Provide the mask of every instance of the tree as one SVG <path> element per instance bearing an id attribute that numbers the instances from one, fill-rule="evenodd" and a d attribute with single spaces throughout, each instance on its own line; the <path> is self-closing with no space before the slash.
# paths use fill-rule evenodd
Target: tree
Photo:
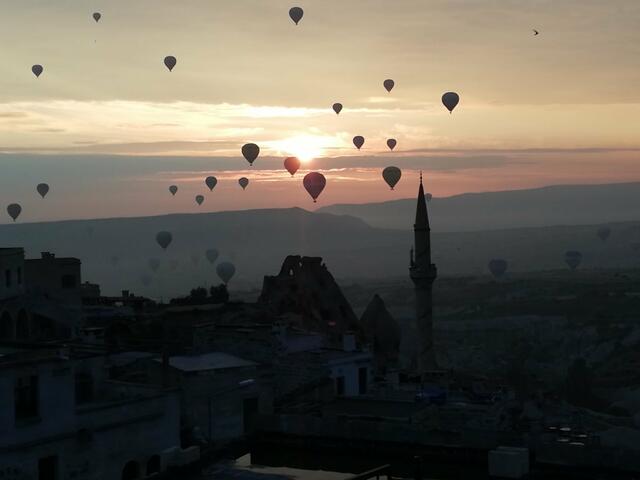
<path id="1" fill-rule="evenodd" d="M 226 284 L 221 284 L 216 287 L 215 285 L 210 288 L 210 293 L 211 303 L 217 304 L 220 303 L 224 303 L 228 302 L 229 296 Z"/>

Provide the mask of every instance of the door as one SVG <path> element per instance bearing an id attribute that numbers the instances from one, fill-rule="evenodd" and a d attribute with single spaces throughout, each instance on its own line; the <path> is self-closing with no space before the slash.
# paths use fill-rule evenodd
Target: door
<path id="1" fill-rule="evenodd" d="M 252 430 L 254 418 L 257 413 L 259 413 L 259 402 L 257 397 L 252 398 L 248 398 L 243 400 L 243 422 L 244 432 L 247 433 Z"/>
<path id="2" fill-rule="evenodd" d="M 38 480 L 58 480 L 58 460 L 57 456 L 49 456 L 39 459 L 38 466 Z"/>
<path id="3" fill-rule="evenodd" d="M 358 372 L 359 388 L 359 394 L 362 395 L 366 394 L 368 389 L 368 368 L 366 367 L 361 367 Z"/>

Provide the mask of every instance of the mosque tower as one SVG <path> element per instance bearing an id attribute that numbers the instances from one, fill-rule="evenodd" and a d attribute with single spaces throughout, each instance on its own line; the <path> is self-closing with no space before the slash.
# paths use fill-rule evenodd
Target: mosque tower
<path id="1" fill-rule="evenodd" d="M 418 339 L 418 352 L 417 363 L 419 375 L 424 376 L 425 372 L 437 367 L 433 343 L 433 328 L 432 291 L 433 283 L 437 276 L 437 268 L 432 262 L 431 251 L 430 226 L 421 172 L 417 203 L 416 215 L 414 227 L 414 250 L 412 249 L 410 261 L 410 276 L 415 286 L 416 300 L 416 319 Z"/>

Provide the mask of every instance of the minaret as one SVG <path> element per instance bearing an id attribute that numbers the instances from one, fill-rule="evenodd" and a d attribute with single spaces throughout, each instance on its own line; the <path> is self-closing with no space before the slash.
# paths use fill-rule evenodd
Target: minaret
<path id="1" fill-rule="evenodd" d="M 418 371 L 422 377 L 426 372 L 437 367 L 433 345 L 432 310 L 432 289 L 433 283 L 437 276 L 437 269 L 431 260 L 431 251 L 430 228 L 427 208 L 421 172 L 414 229 L 415 244 L 411 255 L 410 276 L 415 285 L 416 301 L 416 319 L 419 343 L 418 350 Z"/>

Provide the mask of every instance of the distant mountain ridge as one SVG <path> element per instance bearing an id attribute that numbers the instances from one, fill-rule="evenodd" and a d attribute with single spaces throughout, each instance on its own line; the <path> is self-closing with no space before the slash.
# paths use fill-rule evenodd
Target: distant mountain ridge
<path id="1" fill-rule="evenodd" d="M 640 182 L 594 185 L 561 185 L 522 190 L 475 193 L 467 193 L 450 197 L 434 198 L 428 205 L 432 230 L 439 232 L 479 231 L 514 228 L 565 225 L 591 225 L 600 223 L 633 221 L 640 220 Z M 416 199 L 411 198 L 378 203 L 358 204 L 337 204 L 321 208 L 317 212 L 354 216 L 377 228 L 403 229 L 412 224 Z"/>
<path id="2" fill-rule="evenodd" d="M 185 294 L 196 285 L 209 286 L 220 283 L 213 266 L 205 257 L 205 250 L 216 247 L 220 254 L 218 262 L 231 260 L 238 270 L 230 285 L 231 290 L 259 287 L 264 276 L 277 274 L 286 255 L 320 256 L 336 279 L 377 279 L 408 276 L 409 250 L 413 244 L 413 225 L 416 200 L 404 200 L 404 208 L 398 211 L 397 229 L 376 228 L 353 216 L 307 211 L 299 208 L 252 210 L 213 213 L 177 214 L 148 217 L 64 221 L 41 223 L 0 225 L 0 247 L 23 246 L 29 259 L 37 256 L 45 250 L 57 255 L 79 257 L 83 263 L 83 279 L 101 284 L 105 293 L 112 294 L 124 289 L 158 298 Z M 448 219 L 441 214 L 438 199 L 429 204 L 433 227 L 432 241 L 433 257 L 441 276 L 468 275 L 488 275 L 487 264 L 491 258 L 505 258 L 509 263 L 509 270 L 518 272 L 565 269 L 564 255 L 567 250 L 580 250 L 583 256 L 581 268 L 640 268 L 640 222 L 600 222 L 587 225 L 491 229 L 466 232 L 443 232 L 439 223 Z M 156 244 L 155 235 L 163 229 L 173 233 L 173 241 L 165 252 Z M 606 223 L 611 229 L 611 236 L 605 243 L 596 234 L 599 226 Z M 160 269 L 154 273 L 148 263 L 152 257 L 160 260 Z"/>

